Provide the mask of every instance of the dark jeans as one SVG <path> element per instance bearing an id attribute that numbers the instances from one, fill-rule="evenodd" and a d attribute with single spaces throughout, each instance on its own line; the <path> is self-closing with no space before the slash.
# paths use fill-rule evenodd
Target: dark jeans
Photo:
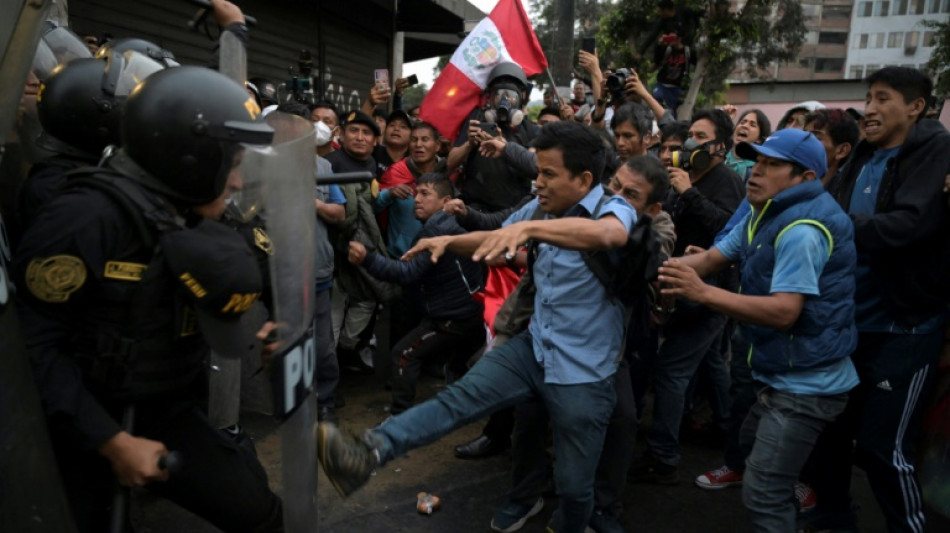
<path id="1" fill-rule="evenodd" d="M 864 470 L 876 499 L 886 519 L 888 530 L 894 532 L 923 532 L 925 525 L 921 490 L 915 470 L 916 443 L 920 432 L 923 404 L 933 383 L 944 335 L 942 326 L 935 333 L 917 335 L 882 333 L 859 333 L 857 349 L 852 357 L 861 382 L 852 392 L 846 411 L 821 439 L 815 453 L 817 475 L 814 487 L 818 496 L 818 509 L 823 519 L 831 525 L 853 526 L 854 521 L 850 496 L 851 468 L 852 462 Z"/>
<path id="2" fill-rule="evenodd" d="M 595 476 L 595 507 L 618 518 L 623 513 L 622 499 L 629 467 L 633 457 L 638 423 L 631 382 L 629 367 L 626 361 L 621 361 L 616 374 L 615 388 L 617 399 L 606 433 Z M 530 401 L 514 407 L 514 429 L 511 433 L 512 443 L 512 475 L 513 487 L 508 496 L 509 501 L 529 506 L 536 502 L 546 486 L 550 470 L 550 462 L 546 453 L 549 417 L 545 404 L 541 401 Z"/>
<path id="3" fill-rule="evenodd" d="M 780 391 L 770 387 L 764 387 L 758 391 L 757 399 L 743 425 L 740 437 L 743 446 L 752 450 L 747 460 L 743 484 L 743 501 L 748 511 L 755 530 L 765 533 L 795 532 L 797 511 L 794 489 L 801 470 L 824 428 L 844 410 L 847 399 L 847 393 L 825 396 L 797 394 Z"/>
<path id="4" fill-rule="evenodd" d="M 221 431 L 212 427 L 205 416 L 195 405 L 187 403 L 167 405 L 137 405 L 135 435 L 162 442 L 170 450 L 179 452 L 182 458 L 182 468 L 170 476 L 168 481 L 149 483 L 146 488 L 178 504 L 225 531 L 246 532 L 282 531 L 282 509 L 280 499 L 269 489 L 266 474 L 257 458 L 248 450 L 237 445 Z M 78 531 L 99 533 L 108 530 L 110 508 L 117 483 L 109 462 L 96 452 L 79 450 L 68 437 L 54 429 L 51 433 L 62 478 Z"/>
<path id="5" fill-rule="evenodd" d="M 655 393 L 653 422 L 647 437 L 648 448 L 666 465 L 677 466 L 681 460 L 678 449 L 680 428 L 689 382 L 710 348 L 719 338 L 726 321 L 724 315 L 705 310 L 695 310 L 686 315 L 676 316 L 665 330 L 666 339 L 661 347 L 653 366 L 654 389 Z M 723 368 L 722 375 L 713 376 L 715 380 L 711 385 L 718 390 L 728 390 L 729 384 Z"/>
<path id="6" fill-rule="evenodd" d="M 378 451 L 382 464 L 411 450 L 435 441 L 458 427 L 472 422 L 498 409 L 540 399 L 551 414 L 556 460 L 554 471 L 560 504 L 549 525 L 557 533 L 584 532 L 594 506 L 594 476 L 607 427 L 616 399 L 613 377 L 598 382 L 564 385 L 545 383 L 543 369 L 534 358 L 530 333 L 523 332 L 481 358 L 466 375 L 429 400 L 399 415 L 390 418 L 371 432 L 369 438 L 379 440 Z"/>
<path id="7" fill-rule="evenodd" d="M 479 314 L 464 320 L 436 320 L 425 318 L 393 347 L 391 357 L 393 366 L 392 389 L 392 413 L 400 413 L 412 406 L 415 398 L 415 386 L 424 363 L 439 357 L 447 357 L 446 376 L 450 381 L 464 373 L 467 360 L 484 344 L 485 339 L 484 318 Z"/>
<path id="8" fill-rule="evenodd" d="M 316 292 L 314 300 L 314 329 L 316 385 L 318 407 L 334 407 L 336 389 L 339 382 L 339 366 L 332 334 L 331 305 L 331 294 L 330 289 Z"/>

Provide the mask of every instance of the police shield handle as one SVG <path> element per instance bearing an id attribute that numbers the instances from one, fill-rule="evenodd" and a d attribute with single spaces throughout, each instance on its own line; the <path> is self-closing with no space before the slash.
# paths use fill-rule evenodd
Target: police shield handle
<path id="1" fill-rule="evenodd" d="M 374 173 L 367 171 L 359 171 L 357 172 L 351 172 L 339 173 L 328 175 L 317 175 L 317 184 L 322 185 L 342 185 L 360 183 L 371 183 L 375 178 Z"/>

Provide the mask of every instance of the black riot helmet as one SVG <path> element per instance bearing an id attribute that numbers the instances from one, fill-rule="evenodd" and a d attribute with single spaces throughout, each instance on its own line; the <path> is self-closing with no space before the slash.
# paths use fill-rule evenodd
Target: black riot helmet
<path id="1" fill-rule="evenodd" d="M 150 77 L 136 88 L 126 102 L 121 122 L 121 136 L 123 148 L 130 158 L 159 183 L 145 183 L 186 206 L 200 205 L 210 202 L 222 194 L 235 156 L 243 144 L 270 144 L 274 131 L 262 120 L 259 106 L 242 86 L 216 71 L 201 67 L 184 66 L 165 70 Z"/>
<path id="2" fill-rule="evenodd" d="M 521 109 L 525 101 L 528 85 L 528 81 L 522 68 L 513 62 L 502 62 L 495 66 L 489 74 L 486 92 L 488 97 L 488 105 L 485 111 L 484 117 L 486 121 L 506 125 L 518 126 L 523 120 L 524 116 Z"/>
<path id="3" fill-rule="evenodd" d="M 138 38 L 122 38 L 111 40 L 101 46 L 95 56 L 98 59 L 106 59 L 109 55 L 116 54 L 122 54 L 131 50 L 140 53 L 161 64 L 166 68 L 179 66 L 179 64 L 175 59 L 174 54 L 152 42 Z"/>
<path id="4" fill-rule="evenodd" d="M 138 53 L 130 51 L 122 55 L 115 55 L 104 61 L 91 58 L 77 59 L 54 69 L 48 79 L 42 83 L 37 98 L 37 112 L 44 131 L 37 143 L 45 149 L 87 159 L 97 160 L 106 146 L 119 143 L 119 118 L 123 102 L 137 83 L 163 68 L 160 64 Z"/>
<path id="5" fill-rule="evenodd" d="M 496 65 L 491 71 L 488 78 L 488 85 L 489 87 L 505 78 L 510 78 L 518 82 L 521 86 L 522 90 L 526 89 L 529 83 L 523 69 L 517 64 L 510 62 L 503 62 Z"/>

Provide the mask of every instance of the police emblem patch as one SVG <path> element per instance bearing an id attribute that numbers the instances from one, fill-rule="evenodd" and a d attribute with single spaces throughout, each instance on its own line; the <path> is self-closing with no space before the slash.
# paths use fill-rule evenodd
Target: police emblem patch
<path id="1" fill-rule="evenodd" d="M 128 281 L 140 281 L 144 278 L 144 273 L 147 268 L 147 264 L 128 262 L 112 261 L 108 261 L 105 265 L 104 277 L 107 278 Z"/>
<path id="2" fill-rule="evenodd" d="M 26 282 L 28 290 L 39 300 L 52 303 L 59 303 L 67 301 L 70 294 L 79 289 L 85 282 L 87 275 L 86 267 L 80 258 L 70 255 L 57 255 L 45 259 L 35 258 L 29 263 L 26 273 Z"/>
<path id="3" fill-rule="evenodd" d="M 274 251 L 273 244 L 268 235 L 261 228 L 255 227 L 253 230 L 255 245 L 269 255 L 273 255 Z"/>

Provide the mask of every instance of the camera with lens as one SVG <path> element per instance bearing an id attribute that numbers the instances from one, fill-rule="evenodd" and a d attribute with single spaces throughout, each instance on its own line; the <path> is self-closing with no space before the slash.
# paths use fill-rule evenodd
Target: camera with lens
<path id="1" fill-rule="evenodd" d="M 625 68 L 620 68 L 606 77 L 606 86 L 611 95 L 614 100 L 622 100 L 624 92 L 624 87 L 628 77 L 630 77 L 634 74 L 629 69 Z"/>
<path id="2" fill-rule="evenodd" d="M 287 101 L 291 99 L 300 103 L 307 104 L 313 104 L 315 100 L 314 96 L 312 79 L 311 75 L 313 67 L 313 62 L 310 50 L 306 49 L 302 49 L 299 54 L 296 62 L 298 67 L 290 67 L 289 71 L 291 78 L 284 83 L 282 88 L 284 94 L 281 101 Z"/>
<path id="3" fill-rule="evenodd" d="M 693 169 L 700 171 L 705 170 L 711 166 L 713 155 L 708 150 L 706 144 L 700 144 L 690 137 L 684 144 L 682 149 L 671 152 L 671 164 L 673 167 L 680 168 L 688 172 Z"/>

